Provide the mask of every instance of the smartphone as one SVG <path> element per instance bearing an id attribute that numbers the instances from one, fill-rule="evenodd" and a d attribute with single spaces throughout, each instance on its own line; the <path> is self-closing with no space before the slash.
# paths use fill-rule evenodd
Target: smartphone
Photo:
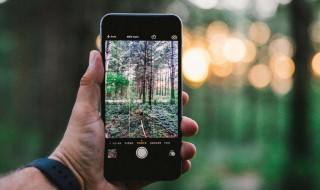
<path id="1" fill-rule="evenodd" d="M 105 123 L 105 158 L 104 166 L 106 179 L 119 181 L 136 180 L 172 180 L 177 178 L 181 175 L 182 165 L 180 152 L 182 144 L 180 126 L 182 109 L 181 104 L 181 95 L 182 89 L 181 82 L 181 60 L 182 24 L 180 18 L 171 14 L 114 14 L 106 14 L 101 21 L 101 49 L 105 70 L 104 82 L 101 87 L 102 98 L 101 105 L 101 115 Z"/>

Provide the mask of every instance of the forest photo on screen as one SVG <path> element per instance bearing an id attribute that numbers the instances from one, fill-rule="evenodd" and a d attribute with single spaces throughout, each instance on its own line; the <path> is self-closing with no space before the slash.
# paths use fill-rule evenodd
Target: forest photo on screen
<path id="1" fill-rule="evenodd" d="M 105 76 L 105 115 L 106 125 L 105 130 L 107 138 L 178 138 L 178 41 L 136 41 L 114 40 L 106 40 L 105 45 L 106 71 Z"/>

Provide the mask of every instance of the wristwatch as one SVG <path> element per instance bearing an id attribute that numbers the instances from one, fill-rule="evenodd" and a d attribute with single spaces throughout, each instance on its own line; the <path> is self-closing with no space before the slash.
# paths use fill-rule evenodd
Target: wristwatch
<path id="1" fill-rule="evenodd" d="M 47 158 L 39 158 L 28 164 L 23 168 L 29 167 L 33 167 L 37 168 L 54 184 L 61 190 L 80 190 L 80 186 L 79 182 L 75 176 L 70 169 L 63 164 L 56 160 L 51 159 Z"/>

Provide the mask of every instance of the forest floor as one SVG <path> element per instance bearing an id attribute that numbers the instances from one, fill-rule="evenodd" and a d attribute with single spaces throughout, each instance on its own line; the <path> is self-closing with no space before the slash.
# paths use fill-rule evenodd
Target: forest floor
<path id="1" fill-rule="evenodd" d="M 178 107 L 176 104 L 164 103 L 160 103 L 153 105 L 151 110 L 149 104 L 131 103 L 129 107 L 128 103 L 112 103 L 108 102 L 106 106 L 106 131 L 107 135 L 111 138 L 173 138 L 178 136 Z"/>

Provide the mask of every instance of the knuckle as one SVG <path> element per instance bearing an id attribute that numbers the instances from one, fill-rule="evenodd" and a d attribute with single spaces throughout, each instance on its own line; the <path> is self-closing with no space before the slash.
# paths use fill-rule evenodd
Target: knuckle
<path id="1" fill-rule="evenodd" d="M 83 76 L 80 81 L 80 86 L 85 85 L 89 85 L 91 83 L 91 79 L 89 77 Z"/>

